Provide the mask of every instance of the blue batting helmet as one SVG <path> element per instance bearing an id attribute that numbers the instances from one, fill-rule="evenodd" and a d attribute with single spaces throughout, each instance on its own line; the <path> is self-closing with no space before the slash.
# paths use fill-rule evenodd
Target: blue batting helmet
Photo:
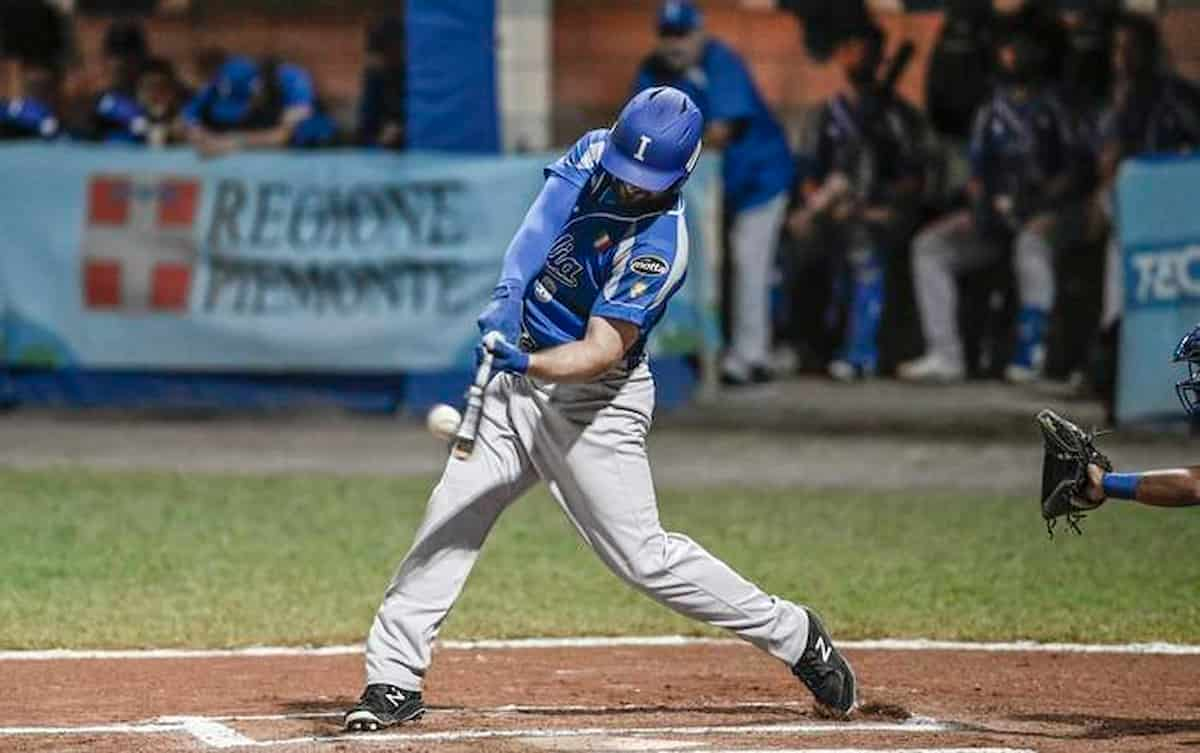
<path id="1" fill-rule="evenodd" d="M 604 170 L 621 180 L 643 190 L 657 192 L 677 187 L 688 178 L 700 154 L 703 119 L 698 108 L 686 94 L 676 89 L 663 86 L 643 90 L 627 103 L 614 126 L 610 129 L 608 144 L 601 157 L 600 164 Z"/>
<path id="2" fill-rule="evenodd" d="M 1187 378 L 1178 382 L 1176 386 L 1177 395 L 1185 410 L 1190 414 L 1195 415 L 1200 408 L 1200 323 L 1181 339 L 1173 354 L 1173 361 L 1177 363 L 1187 362 L 1189 372 Z"/>

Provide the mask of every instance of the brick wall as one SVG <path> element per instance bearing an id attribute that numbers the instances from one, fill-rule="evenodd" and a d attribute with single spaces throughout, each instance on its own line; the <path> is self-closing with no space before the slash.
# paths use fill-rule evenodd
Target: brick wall
<path id="1" fill-rule="evenodd" d="M 563 145 L 581 131 L 610 122 L 626 96 L 637 65 L 654 44 L 654 18 L 658 0 L 555 0 L 553 14 L 552 141 Z M 147 25 L 154 50 L 175 60 L 188 75 L 195 52 L 211 44 L 256 55 L 275 54 L 309 68 L 333 112 L 349 122 L 364 60 L 363 41 L 367 15 L 343 14 L 283 20 L 266 16 L 241 15 L 193 20 L 186 16 L 156 18 Z M 747 60 L 764 95 L 796 133 L 812 105 L 823 100 L 840 85 L 840 75 L 832 66 L 813 63 L 804 51 L 801 28 L 792 14 L 742 9 L 740 0 L 701 0 L 711 32 L 736 48 Z M 899 87 L 903 94 L 919 104 L 925 61 L 940 24 L 940 13 L 889 13 L 879 16 L 893 46 L 907 38 L 917 44 L 917 53 Z M 1171 10 L 1163 22 L 1164 34 L 1177 66 L 1184 74 L 1200 79 L 1200 8 Z M 99 86 L 99 52 L 105 21 L 84 18 L 76 25 L 84 65 L 69 77 L 69 90 L 78 96 Z"/>

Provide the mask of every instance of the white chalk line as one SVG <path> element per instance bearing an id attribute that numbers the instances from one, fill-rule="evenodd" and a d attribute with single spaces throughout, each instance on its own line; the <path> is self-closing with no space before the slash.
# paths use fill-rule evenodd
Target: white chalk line
<path id="1" fill-rule="evenodd" d="M 979 642 L 921 639 L 873 639 L 837 642 L 838 647 L 855 650 L 896 651 L 950 651 L 1003 653 L 1010 652 L 1159 655 L 1190 656 L 1200 655 L 1200 645 L 1159 642 L 1112 644 L 1046 643 L 1031 641 Z M 312 647 L 296 646 L 266 646 L 226 649 L 141 649 L 85 650 L 65 649 L 0 651 L 0 661 L 90 660 L 244 658 L 362 655 L 364 648 L 362 644 Z M 462 651 L 645 647 L 673 647 L 715 645 L 746 645 L 734 639 L 675 636 L 635 637 L 537 638 L 504 640 L 444 641 L 438 643 L 439 650 Z"/>
<path id="2" fill-rule="evenodd" d="M 483 715 L 516 714 L 565 714 L 658 713 L 666 711 L 680 713 L 718 710 L 751 712 L 773 709 L 788 709 L 809 708 L 811 704 L 798 701 L 747 701 L 725 704 L 689 704 L 685 707 L 679 707 L 668 704 L 569 705 L 533 705 L 511 704 L 489 707 L 431 707 L 426 709 L 426 715 L 456 714 L 467 713 Z M 344 712 L 299 712 L 287 714 L 271 714 L 215 716 L 205 718 L 221 722 L 306 720 L 341 717 Z"/>
<path id="3" fill-rule="evenodd" d="M 589 736 L 656 735 L 705 736 L 728 734 L 733 736 L 794 734 L 815 735 L 865 733 L 918 733 L 933 734 L 954 731 L 957 727 L 928 719 L 911 720 L 906 722 L 865 722 L 670 726 L 558 728 L 485 729 L 430 732 L 314 735 L 274 740 L 253 740 L 222 722 L 296 718 L 282 715 L 275 717 L 225 717 L 173 716 L 142 723 L 79 726 L 75 727 L 0 727 L 0 736 L 27 736 L 112 735 L 186 733 L 210 748 L 270 747 L 333 742 L 392 743 L 427 743 L 520 738 L 568 738 Z"/>
<path id="4" fill-rule="evenodd" d="M 164 717 L 158 721 L 163 722 L 178 721 L 181 725 L 183 730 L 205 745 L 214 748 L 227 748 L 253 746 L 257 744 L 255 740 L 245 736 L 234 729 L 219 722 L 205 717 L 184 716 L 182 717 Z"/>
<path id="5" fill-rule="evenodd" d="M 466 730 L 420 733 L 393 733 L 343 734 L 328 736 L 308 736 L 254 742 L 254 747 L 277 747 L 307 744 L 356 742 L 361 743 L 425 743 L 524 738 L 536 739 L 588 737 L 592 736 L 659 735 L 700 736 L 725 735 L 735 736 L 752 735 L 817 735 L 863 733 L 920 733 L 933 734 L 955 731 L 955 727 L 934 722 L 910 723 L 851 723 L 822 723 L 709 726 L 639 727 L 545 728 L 501 730 Z"/>

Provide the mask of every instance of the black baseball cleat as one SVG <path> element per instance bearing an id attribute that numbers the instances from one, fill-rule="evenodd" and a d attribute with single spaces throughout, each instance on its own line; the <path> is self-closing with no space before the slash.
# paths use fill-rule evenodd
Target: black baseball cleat
<path id="1" fill-rule="evenodd" d="M 371 684 L 366 686 L 357 705 L 347 712 L 344 719 L 344 727 L 347 731 L 358 732 L 375 731 L 420 718 L 426 711 L 420 692 L 404 690 L 396 686 L 385 684 Z"/>
<path id="2" fill-rule="evenodd" d="M 792 667 L 792 671 L 812 693 L 818 705 L 818 711 L 840 719 L 847 719 L 856 706 L 856 679 L 850 665 L 834 646 L 828 633 L 815 613 L 805 607 L 810 622 L 805 650 L 799 661 Z"/>

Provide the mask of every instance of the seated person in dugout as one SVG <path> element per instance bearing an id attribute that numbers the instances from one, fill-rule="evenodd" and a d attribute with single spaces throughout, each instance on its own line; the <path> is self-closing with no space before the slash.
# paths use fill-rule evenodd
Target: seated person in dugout
<path id="1" fill-rule="evenodd" d="M 913 242 L 913 277 L 926 349 L 922 357 L 899 365 L 898 374 L 902 379 L 920 381 L 957 381 L 967 373 L 962 342 L 958 329 L 956 275 L 1001 262 L 1012 247 L 1020 306 L 1014 352 L 1004 374 L 1012 382 L 1029 382 L 1040 376 L 1047 323 L 1055 298 L 1054 256 L 1056 249 L 1079 242 L 1086 230 L 1086 196 L 1090 188 L 1091 160 L 1085 145 L 1077 140 L 1069 115 L 1040 73 L 1045 50 L 1039 38 L 1020 30 L 997 45 L 997 88 L 976 116 L 970 148 L 971 176 L 967 186 L 970 208 L 950 214 L 922 231 Z"/>
<path id="2" fill-rule="evenodd" d="M 215 157 L 246 149 L 262 148 L 313 147 L 331 144 L 337 135 L 332 121 L 320 111 L 310 75 L 303 68 L 274 60 L 259 61 L 243 56 L 233 56 L 225 60 L 213 81 L 204 86 L 186 106 L 183 113 L 188 139 L 203 156 Z"/>
<path id="3" fill-rule="evenodd" d="M 884 306 L 884 269 L 888 252 L 901 246 L 913 229 L 923 186 L 923 128 L 918 112 L 883 86 L 878 78 L 886 41 L 880 28 L 868 25 L 849 35 L 835 47 L 834 60 L 845 73 L 847 86 L 826 104 L 820 117 L 815 174 L 803 183 L 804 205 L 792 212 L 787 225 L 794 238 L 803 242 L 802 248 L 835 253 L 844 258 L 849 285 L 837 286 L 845 292 L 848 312 L 841 350 L 829 366 L 830 375 L 845 382 L 876 373 L 878 362 L 877 336 Z"/>

